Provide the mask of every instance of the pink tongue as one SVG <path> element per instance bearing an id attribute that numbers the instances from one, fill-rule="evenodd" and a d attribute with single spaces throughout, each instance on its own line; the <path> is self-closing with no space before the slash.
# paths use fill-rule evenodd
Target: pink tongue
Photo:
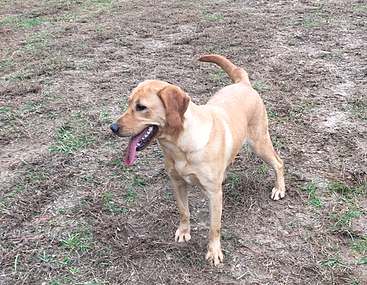
<path id="1" fill-rule="evenodd" d="M 142 138 L 147 131 L 147 128 L 140 133 L 136 136 L 132 137 L 129 142 L 127 149 L 127 153 L 125 159 L 124 158 L 124 163 L 126 167 L 130 167 L 133 163 L 135 159 L 136 155 L 136 147 L 141 138 Z"/>

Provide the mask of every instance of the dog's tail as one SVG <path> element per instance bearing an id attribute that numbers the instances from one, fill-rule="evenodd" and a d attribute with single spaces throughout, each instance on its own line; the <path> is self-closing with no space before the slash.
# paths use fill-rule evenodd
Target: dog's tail
<path id="1" fill-rule="evenodd" d="M 225 57 L 218 55 L 212 54 L 210 55 L 205 55 L 199 58 L 198 61 L 205 62 L 211 62 L 216 64 L 222 68 L 230 77 L 233 83 L 242 83 L 246 85 L 250 85 L 250 83 L 249 78 L 247 73 L 243 68 L 239 67 L 238 67 L 233 64 L 227 59 Z"/>

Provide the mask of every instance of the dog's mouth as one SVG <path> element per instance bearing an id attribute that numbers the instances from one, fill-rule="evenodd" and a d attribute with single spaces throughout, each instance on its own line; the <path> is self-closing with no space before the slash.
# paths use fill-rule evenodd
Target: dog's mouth
<path id="1" fill-rule="evenodd" d="M 158 127 L 154 125 L 151 125 L 135 136 L 130 139 L 127 149 L 127 153 L 125 158 L 124 163 L 126 167 L 130 167 L 133 163 L 135 159 L 136 153 L 136 151 L 140 151 L 146 148 L 153 140 L 156 136 L 158 129 Z"/>

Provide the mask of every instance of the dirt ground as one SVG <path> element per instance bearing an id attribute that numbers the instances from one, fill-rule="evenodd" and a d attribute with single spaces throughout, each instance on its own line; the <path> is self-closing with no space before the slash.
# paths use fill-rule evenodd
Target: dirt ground
<path id="1" fill-rule="evenodd" d="M 363 1 L 307 1 L 246 1 L 226 0 L 182 1 L 132 0 L 0 0 L 0 284 L 355 284 L 367 284 L 367 202 L 366 198 L 367 160 L 367 3 Z M 217 66 L 195 61 L 199 56 L 211 53 L 221 54 L 248 71 L 252 83 L 265 102 L 270 122 L 269 131 L 276 150 L 285 163 L 287 195 L 282 201 L 272 201 L 269 196 L 274 183 L 274 173 L 245 146 L 236 159 L 232 170 L 223 186 L 222 248 L 226 259 L 216 268 L 204 262 L 208 239 L 208 203 L 200 189 L 191 188 L 189 199 L 191 213 L 192 239 L 188 244 L 175 244 L 174 235 L 179 219 L 169 179 L 164 169 L 162 152 L 156 142 L 138 155 L 134 165 L 128 169 L 122 164 L 128 140 L 112 136 L 108 125 L 125 110 L 128 94 L 144 79 L 160 79 L 179 86 L 198 104 L 204 104 L 219 89 L 230 82 L 229 77 Z"/>

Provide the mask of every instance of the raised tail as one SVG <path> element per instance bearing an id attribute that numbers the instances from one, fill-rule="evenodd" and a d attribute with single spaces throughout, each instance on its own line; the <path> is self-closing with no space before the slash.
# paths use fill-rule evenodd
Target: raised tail
<path id="1" fill-rule="evenodd" d="M 239 67 L 236 66 L 229 61 L 229 60 L 222 56 L 214 54 L 210 54 L 212 55 L 205 55 L 199 58 L 198 61 L 205 62 L 211 62 L 216 64 L 222 68 L 230 77 L 233 83 L 241 83 L 246 85 L 250 85 L 250 83 L 249 78 L 247 73 L 243 68 Z"/>

